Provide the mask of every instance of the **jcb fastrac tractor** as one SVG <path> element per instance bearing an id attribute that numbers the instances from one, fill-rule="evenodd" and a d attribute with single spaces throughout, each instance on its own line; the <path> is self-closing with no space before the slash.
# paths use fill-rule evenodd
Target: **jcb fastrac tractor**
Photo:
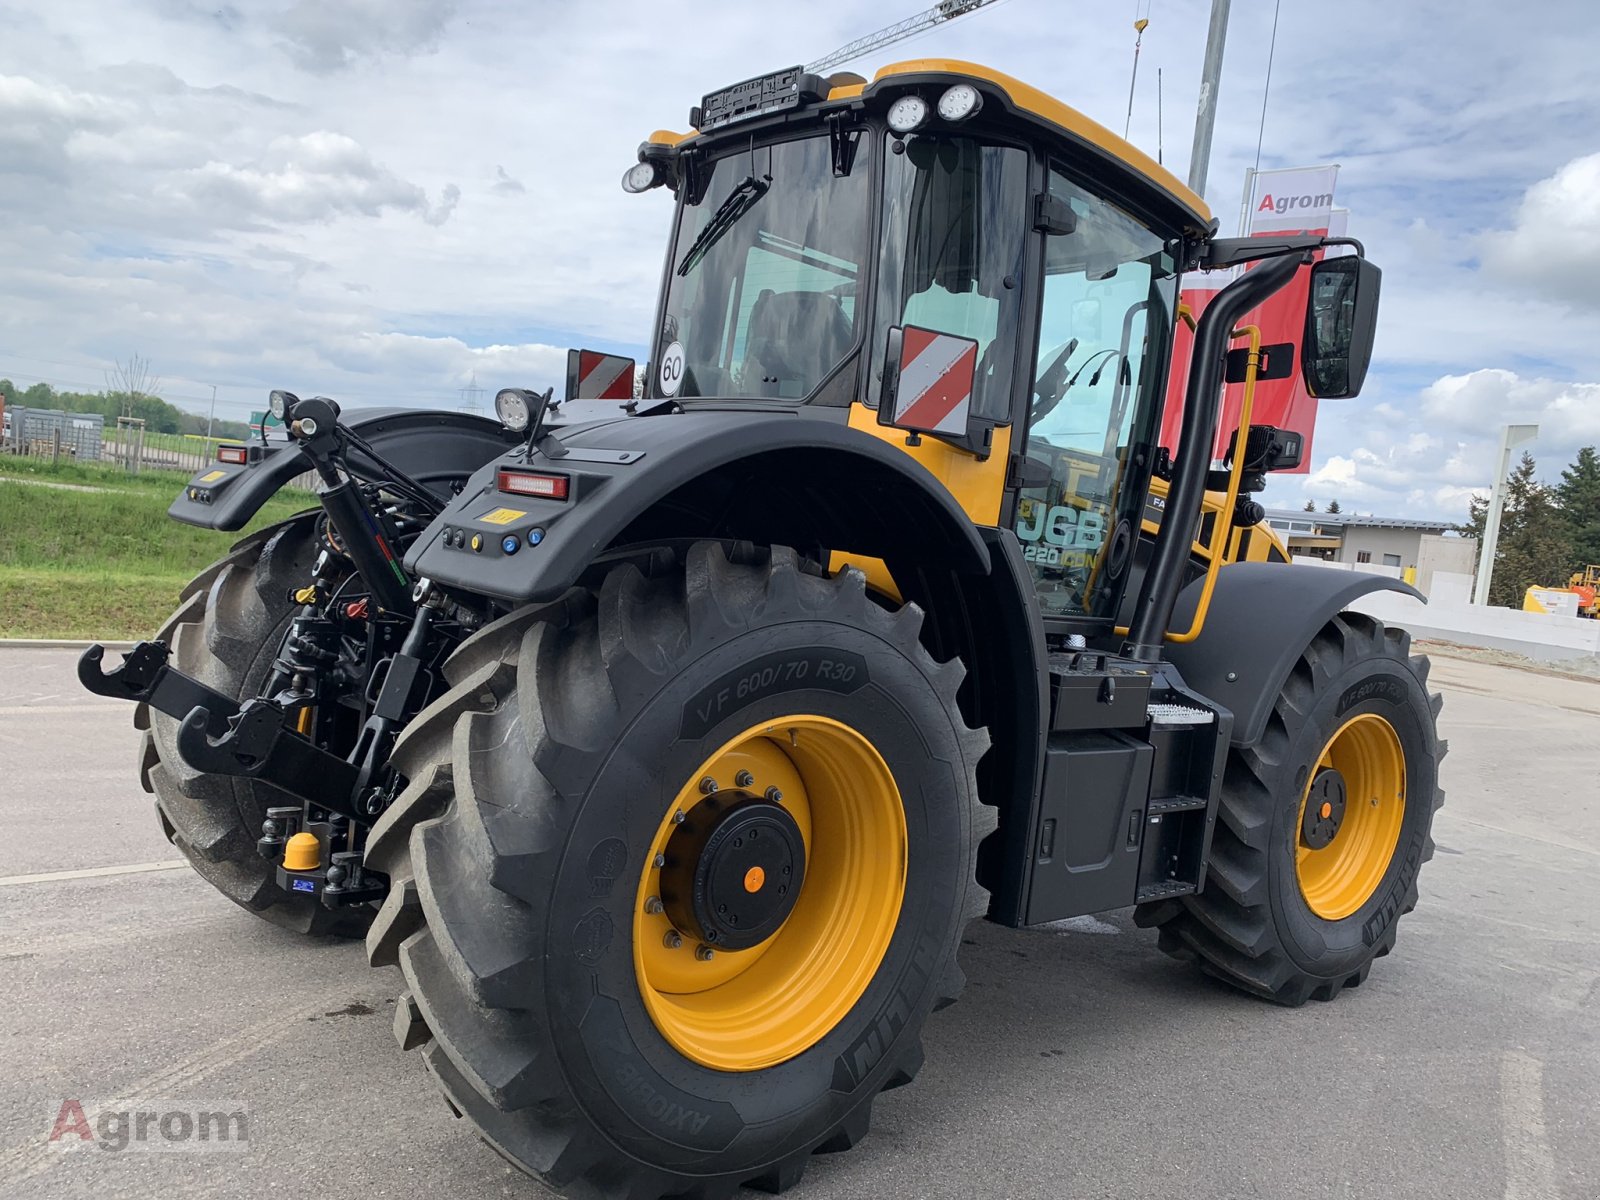
<path id="1" fill-rule="evenodd" d="M 92 691 L 137 700 L 141 775 L 169 837 L 220 891 L 268 919 L 305 932 L 365 933 L 371 960 L 404 973 L 395 1031 L 499 1153 L 575 1196 L 709 1197 L 793 1185 L 813 1152 L 850 1148 L 866 1134 L 874 1096 L 918 1073 L 923 1020 L 962 990 L 957 946 L 973 917 L 1018 927 L 1129 906 L 1166 951 L 1262 998 L 1292 1006 L 1361 984 L 1413 905 L 1438 795 L 1437 701 L 1405 635 L 1347 607 L 1392 579 L 1290 565 L 1252 498 L 1268 471 L 1296 463 L 1300 438 L 1247 421 L 1255 380 L 1298 364 L 1313 395 L 1354 395 L 1370 358 L 1380 274 L 1347 239 L 1222 240 L 1202 200 L 1134 148 L 1036 89 L 967 63 L 924 59 L 861 78 L 783 71 L 706 95 L 687 134 L 653 134 L 623 181 L 629 191 L 669 188 L 676 205 L 642 398 L 598 403 L 632 365 L 574 351 L 566 395 L 507 388 L 489 419 L 415 410 L 343 413 L 332 399 L 273 393 L 288 440 L 230 447 L 172 505 L 178 521 L 235 531 L 291 477 L 316 471 L 322 507 L 247 538 L 190 584 L 165 628 L 108 672 L 94 647 L 79 668 Z M 1158 445 L 1183 273 L 1244 265 L 1196 321 L 1178 446 Z M 1304 343 L 1266 346 L 1241 317 L 1311 264 Z M 1230 444 L 1217 428 L 1224 382 L 1242 383 L 1246 408 Z"/>

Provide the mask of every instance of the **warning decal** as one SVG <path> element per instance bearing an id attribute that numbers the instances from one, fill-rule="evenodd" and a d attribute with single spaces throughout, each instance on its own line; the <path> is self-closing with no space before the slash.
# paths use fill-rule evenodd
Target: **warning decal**
<path id="1" fill-rule="evenodd" d="M 908 325 L 903 330 L 899 382 L 895 394 L 893 424 L 900 427 L 934 433 L 960 436 L 966 433 L 977 362 L 977 341 Z"/>
<path id="2" fill-rule="evenodd" d="M 567 399 L 630 400 L 633 395 L 635 361 L 631 358 L 587 350 L 569 350 Z"/>

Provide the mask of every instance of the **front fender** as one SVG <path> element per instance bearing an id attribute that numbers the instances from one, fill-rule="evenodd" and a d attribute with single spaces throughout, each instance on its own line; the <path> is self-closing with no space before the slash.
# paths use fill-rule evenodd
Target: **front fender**
<path id="1" fill-rule="evenodd" d="M 558 434 L 565 453 L 517 450 L 480 471 L 448 509 L 412 546 L 405 563 L 412 574 L 514 605 L 552 600 L 573 584 L 597 555 L 619 542 L 658 536 L 723 537 L 802 547 L 818 543 L 889 561 L 936 561 L 957 572 L 983 574 L 989 570 L 989 551 L 972 522 L 940 481 L 908 455 L 825 414 L 764 412 L 696 411 L 613 421 Z M 497 491 L 496 468 L 523 467 L 568 478 L 568 500 L 547 500 Z"/>
<path id="2" fill-rule="evenodd" d="M 1164 656 L 1178 668 L 1188 686 L 1231 710 L 1235 717 L 1232 736 L 1234 745 L 1251 745 L 1262 736 L 1274 702 L 1296 661 L 1321 628 L 1356 598 L 1378 590 L 1393 590 L 1427 600 L 1417 589 L 1386 576 L 1291 564 L 1242 562 L 1221 567 L 1205 625 L 1194 643 L 1167 645 Z M 1190 583 L 1180 595 L 1171 625 L 1175 628 L 1186 629 L 1193 617 L 1204 579 Z"/>
<path id="3" fill-rule="evenodd" d="M 445 481 L 468 476 L 516 440 L 497 421 L 455 412 L 405 409 L 346 410 L 340 422 L 352 428 L 392 464 L 445 497 L 449 494 Z M 297 476 L 312 470 L 312 464 L 297 444 L 283 442 L 263 446 L 249 442 L 252 460 L 242 465 L 216 463 L 195 475 L 169 508 L 169 516 L 186 524 L 232 532 L 243 527 L 268 499 Z"/>

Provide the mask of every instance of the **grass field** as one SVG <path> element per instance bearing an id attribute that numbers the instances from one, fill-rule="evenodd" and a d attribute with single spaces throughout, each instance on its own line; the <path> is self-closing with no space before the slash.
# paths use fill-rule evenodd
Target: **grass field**
<path id="1" fill-rule="evenodd" d="M 53 469 L 48 462 L 0 456 L 0 637 L 49 637 L 123 639 L 149 636 L 170 612 L 184 583 L 246 533 L 314 505 L 314 498 L 305 492 L 280 493 L 239 533 L 214 532 L 174 522 L 165 511 L 188 477 L 185 473 L 149 470 L 133 477 L 116 468 L 65 463 Z"/>

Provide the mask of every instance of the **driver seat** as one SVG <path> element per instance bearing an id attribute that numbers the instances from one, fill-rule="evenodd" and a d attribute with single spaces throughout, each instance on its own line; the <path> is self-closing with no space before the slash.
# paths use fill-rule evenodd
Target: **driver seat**
<path id="1" fill-rule="evenodd" d="M 854 340 L 852 325 L 836 297 L 826 292 L 797 291 L 781 292 L 763 288 L 752 309 L 742 375 L 742 389 L 751 393 L 797 398 L 809 393 L 843 360 Z"/>

